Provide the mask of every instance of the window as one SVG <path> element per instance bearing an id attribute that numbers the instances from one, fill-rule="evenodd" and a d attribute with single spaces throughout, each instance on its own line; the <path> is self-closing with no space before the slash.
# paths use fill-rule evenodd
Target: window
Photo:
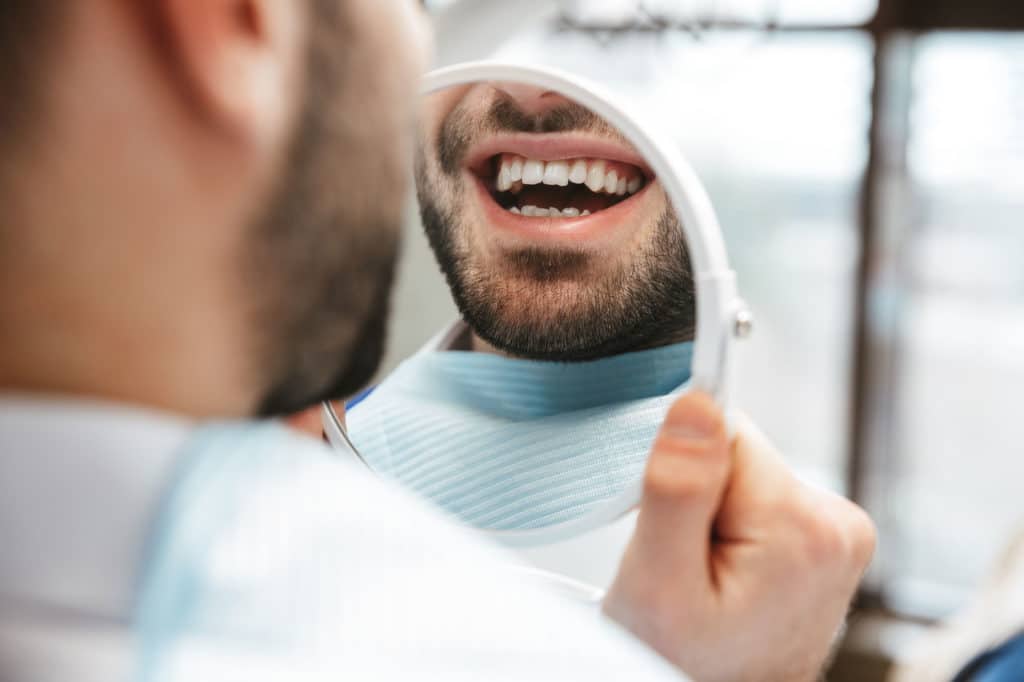
<path id="1" fill-rule="evenodd" d="M 1024 475 L 1024 423 L 1018 391 L 1024 384 L 1024 36 L 1017 34 L 938 34 L 894 39 L 886 51 L 897 66 L 888 75 L 887 118 L 905 123 L 894 125 L 882 210 L 882 241 L 875 301 L 880 312 L 873 326 L 881 354 L 889 359 L 889 381 L 873 387 L 873 402 L 891 413 L 872 461 L 867 500 L 881 526 L 884 560 L 874 579 L 894 608 L 915 613 L 941 614 L 959 605 L 965 593 L 984 575 L 1010 537 L 1024 525 L 1024 506 L 1019 498 Z"/>

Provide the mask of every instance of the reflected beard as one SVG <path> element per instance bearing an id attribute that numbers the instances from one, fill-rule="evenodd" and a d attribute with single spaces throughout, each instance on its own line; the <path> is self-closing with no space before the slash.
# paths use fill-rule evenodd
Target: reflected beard
<path id="1" fill-rule="evenodd" d="M 661 215 L 652 236 L 629 266 L 596 278 L 594 274 L 600 266 L 589 254 L 576 250 L 533 247 L 504 252 L 500 271 L 482 265 L 460 237 L 471 232 L 435 200 L 421 160 L 417 170 L 421 215 L 428 240 L 463 318 L 478 336 L 502 352 L 521 358 L 566 362 L 586 361 L 693 339 L 695 318 L 695 293 L 688 254 L 678 221 L 670 208 Z"/>

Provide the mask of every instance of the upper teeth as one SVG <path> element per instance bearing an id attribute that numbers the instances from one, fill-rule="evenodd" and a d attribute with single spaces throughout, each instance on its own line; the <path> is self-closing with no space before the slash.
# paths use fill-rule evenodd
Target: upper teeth
<path id="1" fill-rule="evenodd" d="M 551 161 L 528 159 L 513 154 L 502 154 L 496 184 L 498 191 L 508 191 L 519 182 L 525 185 L 543 184 L 563 187 L 572 184 L 586 185 L 592 192 L 617 195 L 634 194 L 644 185 L 644 179 L 638 169 L 633 169 L 623 164 L 616 164 L 614 168 L 606 169 L 608 162 L 600 159 L 575 159 Z"/>

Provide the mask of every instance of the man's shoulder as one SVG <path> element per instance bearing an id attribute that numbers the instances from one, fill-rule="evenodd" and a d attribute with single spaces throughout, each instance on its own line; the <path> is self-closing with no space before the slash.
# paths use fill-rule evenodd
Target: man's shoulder
<path id="1" fill-rule="evenodd" d="M 601 622 L 600 614 L 566 603 L 527 581 L 515 558 L 460 527 L 422 501 L 359 468 L 336 459 L 317 442 L 270 425 L 249 430 L 209 429 L 199 435 L 200 451 L 210 448 L 189 477 L 179 480 L 177 501 L 164 511 L 170 525 L 159 531 L 140 611 L 156 637 L 149 650 L 202 652 L 196 633 L 213 632 L 229 640 L 265 642 L 304 665 L 370 679 L 399 679 L 415 669 L 418 679 L 470 680 L 493 672 L 497 679 L 674 679 L 664 664 L 616 629 Z M 167 646 L 175 638 L 189 647 Z"/>

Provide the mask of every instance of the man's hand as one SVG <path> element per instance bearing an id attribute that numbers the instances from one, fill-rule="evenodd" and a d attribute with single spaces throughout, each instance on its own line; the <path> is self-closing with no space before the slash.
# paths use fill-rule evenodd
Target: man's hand
<path id="1" fill-rule="evenodd" d="M 700 682 L 751 680 L 801 682 L 817 679 L 844 620 L 850 599 L 874 551 L 875 529 L 865 513 L 844 498 L 803 484 L 791 474 L 779 456 L 751 424 L 742 424 L 735 439 L 730 443 L 719 408 L 705 395 L 687 395 L 673 405 L 656 440 L 647 468 L 637 528 L 603 606 L 607 613 Z"/>

